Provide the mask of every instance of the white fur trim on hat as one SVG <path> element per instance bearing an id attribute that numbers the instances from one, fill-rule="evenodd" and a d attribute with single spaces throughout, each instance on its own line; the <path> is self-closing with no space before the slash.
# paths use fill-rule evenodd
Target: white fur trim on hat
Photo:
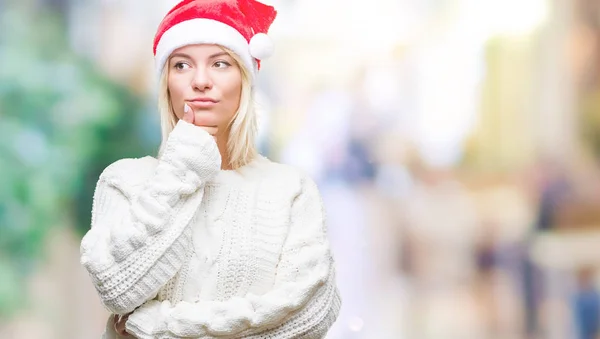
<path id="1" fill-rule="evenodd" d="M 248 42 L 235 28 L 216 20 L 202 18 L 198 18 L 181 22 L 167 30 L 161 37 L 156 49 L 155 62 L 155 69 L 158 79 L 166 62 L 173 51 L 184 46 L 194 44 L 217 44 L 225 47 L 233 51 L 240 57 L 243 62 L 245 67 L 249 70 L 253 77 L 256 73 L 256 64 L 250 52 Z"/>

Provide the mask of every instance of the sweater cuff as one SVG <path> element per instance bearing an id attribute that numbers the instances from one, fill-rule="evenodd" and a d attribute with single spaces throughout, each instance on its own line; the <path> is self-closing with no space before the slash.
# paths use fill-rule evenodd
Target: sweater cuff
<path id="1" fill-rule="evenodd" d="M 133 312 L 129 317 L 126 323 L 126 331 L 139 339 L 152 339 L 156 338 L 158 334 L 167 332 L 166 316 L 162 313 L 169 311 L 171 305 L 169 301 L 160 302 L 156 300 L 150 300 Z"/>
<path id="2" fill-rule="evenodd" d="M 160 160 L 170 164 L 174 167 L 183 170 L 190 170 L 197 174 L 201 180 L 206 181 L 211 178 L 220 170 L 221 164 L 221 157 L 216 143 L 213 137 L 203 129 L 187 122 L 183 120 L 179 120 L 167 139 L 164 151 L 160 158 Z"/>

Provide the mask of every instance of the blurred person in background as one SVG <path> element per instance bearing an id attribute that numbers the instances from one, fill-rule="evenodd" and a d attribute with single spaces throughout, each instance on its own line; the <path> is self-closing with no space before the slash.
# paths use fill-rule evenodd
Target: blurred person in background
<path id="1" fill-rule="evenodd" d="M 576 275 L 577 289 L 573 298 L 573 306 L 576 330 L 577 335 L 577 339 L 597 339 L 600 334 L 600 294 L 594 283 L 595 269 L 592 267 L 587 267 L 579 270 Z"/>
<path id="2" fill-rule="evenodd" d="M 535 262 L 529 253 L 537 235 L 554 230 L 557 222 L 557 212 L 572 192 L 565 167 L 557 161 L 547 158 L 540 161 L 537 169 L 536 190 L 538 205 L 534 227 L 524 240 L 524 245 L 522 261 L 522 272 L 521 276 L 523 289 L 526 334 L 528 338 L 537 338 L 542 330 L 540 323 L 541 306 L 547 295 L 547 282 L 542 270 Z"/>
<path id="3" fill-rule="evenodd" d="M 321 196 L 314 181 L 307 175 L 292 167 L 274 163 L 259 154 L 255 148 L 256 116 L 253 105 L 254 83 L 261 61 L 271 54 L 272 48 L 267 32 L 276 15 L 274 8 L 252 0 L 184 0 L 170 10 L 159 26 L 154 43 L 156 74 L 160 78 L 159 103 L 163 141 L 157 158 L 122 159 L 107 167 L 98 179 L 92 210 L 92 226 L 81 242 L 81 262 L 89 273 L 102 302 L 115 315 L 108 318 L 105 338 L 133 337 L 140 338 L 323 338 L 338 316 L 341 304 L 325 222 Z"/>

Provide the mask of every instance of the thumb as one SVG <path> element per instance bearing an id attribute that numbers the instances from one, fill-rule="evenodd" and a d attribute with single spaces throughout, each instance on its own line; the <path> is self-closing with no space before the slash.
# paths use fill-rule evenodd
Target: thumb
<path id="1" fill-rule="evenodd" d="M 182 119 L 187 122 L 193 124 L 194 122 L 194 113 L 187 103 L 185 104 L 184 105 L 184 114 Z"/>

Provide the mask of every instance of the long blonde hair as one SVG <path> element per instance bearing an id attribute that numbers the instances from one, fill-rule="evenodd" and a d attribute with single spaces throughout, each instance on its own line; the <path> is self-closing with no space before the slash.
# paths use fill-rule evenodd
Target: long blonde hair
<path id="1" fill-rule="evenodd" d="M 227 48 L 222 47 L 236 62 L 241 72 L 242 84 L 240 100 L 238 109 L 228 126 L 229 133 L 228 134 L 227 149 L 229 157 L 229 165 L 232 169 L 236 169 L 247 164 L 257 156 L 258 152 L 256 148 L 257 126 L 257 118 L 256 114 L 250 73 L 236 54 Z M 161 131 L 162 139 L 158 154 L 161 156 L 164 150 L 169 135 L 177 123 L 178 119 L 173 109 L 170 94 L 168 88 L 169 62 L 166 62 L 161 74 L 158 92 L 158 108 L 160 116 Z"/>

